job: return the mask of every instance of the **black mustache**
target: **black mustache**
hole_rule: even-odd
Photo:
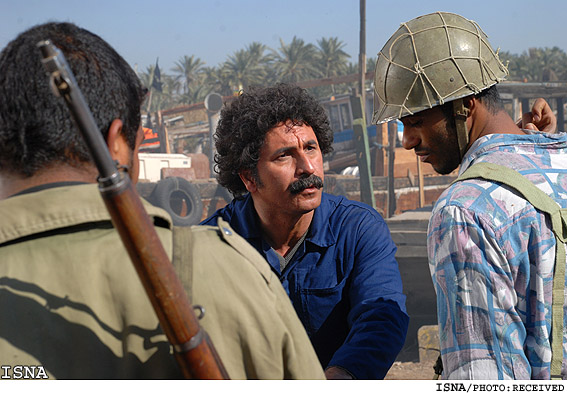
[[[323,187],[323,180],[316,175],[312,174],[307,177],[301,178],[293,183],[289,186],[289,190],[292,194],[296,194],[301,192],[307,188],[311,187],[315,187],[319,189]]]

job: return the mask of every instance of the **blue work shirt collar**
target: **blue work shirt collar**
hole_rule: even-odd
[[[320,247],[328,247],[336,242],[336,235],[329,223],[329,217],[331,210],[331,204],[335,203],[330,199],[333,197],[323,192],[320,206],[315,209],[314,215],[306,241]],[[250,194],[246,194],[242,203],[235,204],[235,215],[238,217],[254,217],[254,220],[240,220],[231,222],[231,225],[236,232],[246,239],[262,238],[262,233],[257,214],[255,210],[253,200]]]

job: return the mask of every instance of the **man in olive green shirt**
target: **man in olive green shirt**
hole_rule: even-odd
[[[48,38],[65,54],[107,143],[112,157],[127,168],[134,182],[138,175],[137,150],[143,138],[140,126],[140,107],[145,94],[135,74],[122,58],[100,37],[69,23],[48,23],[23,32],[0,53],[0,227],[0,378],[177,378],[181,376],[158,320],[106,210],[96,186],[96,169],[61,99],[53,97],[35,43]],[[146,203],[146,208],[167,251],[184,275],[184,284],[194,303],[204,307],[205,313],[201,323],[211,338],[231,378],[279,379],[283,378],[312,379],[325,378],[306,334],[277,278],[266,266],[262,258],[223,221],[215,227],[186,228],[183,243],[175,242],[170,217],[163,211]],[[175,258],[177,248],[188,245],[190,250],[186,259]]]

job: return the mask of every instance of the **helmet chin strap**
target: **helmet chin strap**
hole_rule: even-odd
[[[464,106],[464,102],[462,98],[452,101],[453,105],[453,113],[454,113],[457,135],[461,161],[464,156],[469,140],[469,136],[466,121],[469,113],[469,109]]]

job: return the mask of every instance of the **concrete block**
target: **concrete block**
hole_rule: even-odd
[[[418,330],[419,359],[420,362],[428,362],[435,361],[440,354],[440,350],[438,329],[438,325],[423,325]]]

